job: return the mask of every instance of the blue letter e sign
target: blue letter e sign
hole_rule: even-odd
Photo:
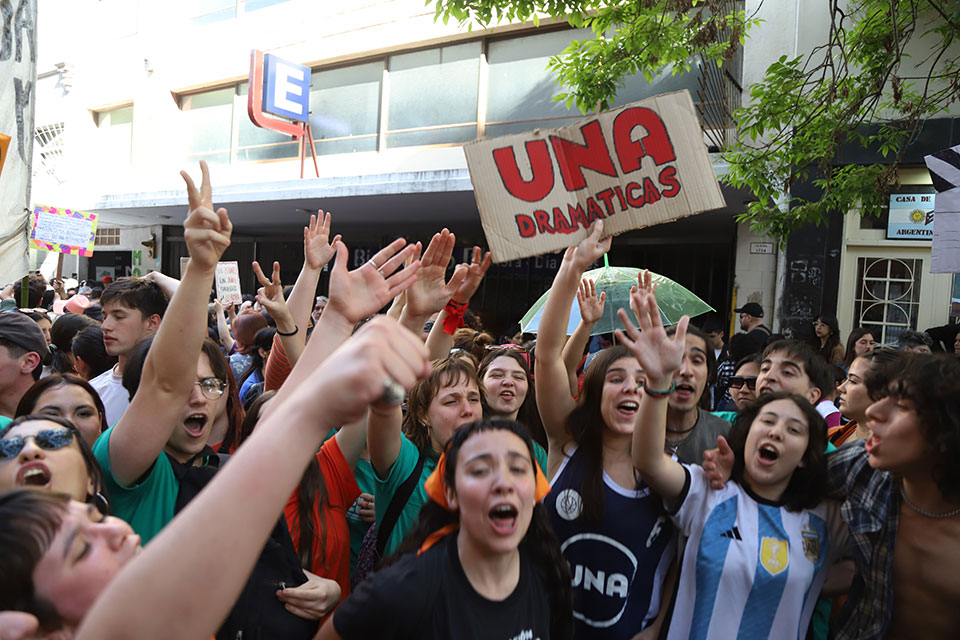
[[[307,123],[309,115],[309,94],[311,82],[311,70],[307,67],[289,62],[266,53],[264,69],[263,110],[271,114]]]

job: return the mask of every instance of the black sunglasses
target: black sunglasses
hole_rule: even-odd
[[[742,388],[745,383],[747,388],[752,391],[756,388],[757,377],[753,376],[748,377],[732,376],[729,380],[729,388],[739,389]]]
[[[14,458],[22,451],[28,438],[32,438],[39,447],[46,450],[57,450],[69,445],[74,439],[73,431],[65,427],[42,430],[35,435],[21,436],[16,436],[0,439],[0,459],[8,460]]]

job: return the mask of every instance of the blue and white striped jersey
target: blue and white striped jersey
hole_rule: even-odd
[[[685,465],[688,481],[673,520],[680,531],[687,536],[676,602],[667,640],[774,639],[804,638],[820,591],[832,562],[845,553],[848,529],[840,517],[840,503],[826,500],[813,509],[793,512],[756,496],[746,488],[732,481],[719,491],[710,489],[700,466]]]

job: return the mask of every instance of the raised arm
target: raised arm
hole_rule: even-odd
[[[446,278],[446,270],[451,258],[455,243],[455,236],[445,228],[440,233],[434,235],[420,259],[421,267],[417,281],[406,292],[406,303],[401,313],[400,320],[401,324],[415,333],[420,333],[427,319],[434,313],[440,312],[450,300],[466,276],[466,265],[458,266],[448,282]]]
[[[342,238],[338,234],[330,241],[331,214],[321,211],[316,215],[311,215],[309,225],[304,228],[304,265],[287,302],[293,322],[300,331],[301,340],[306,331],[315,302],[317,286],[322,269],[336,254],[335,244]],[[291,358],[291,353],[287,349],[287,355]],[[295,361],[290,359],[291,364]]]
[[[450,300],[454,307],[460,309],[459,319],[479,287],[492,262],[491,253],[487,252],[483,255],[480,248],[475,246],[472,253],[472,260],[470,264],[465,264],[466,274],[464,278]],[[430,354],[431,359],[441,359],[447,357],[453,345],[453,335],[456,327],[448,328],[446,325],[450,312],[447,305],[441,311],[426,341]]]
[[[630,321],[626,311],[620,308],[617,312],[626,330],[617,330],[616,337],[638,360],[645,376],[645,384],[634,428],[631,452],[635,467],[647,483],[668,502],[676,500],[681,494],[685,481],[685,473],[681,465],[664,452],[668,400],[673,384],[673,374],[681,365],[684,349],[686,332],[689,318],[685,315],[677,325],[677,330],[672,338],[666,335],[653,293],[644,291],[631,294],[641,330]]]
[[[136,638],[143,640],[178,638],[206,639],[212,637],[241,590],[269,534],[328,429],[357,420],[382,393],[383,381],[390,378],[409,390],[417,378],[430,374],[427,352],[419,338],[400,328],[395,321],[378,317],[319,366],[303,361],[295,370],[310,369],[305,380],[283,399],[275,398],[272,409],[264,418],[264,428],[258,428],[209,484],[103,591],[74,637],[78,640],[126,640],[136,628]]]
[[[606,296],[606,292],[601,292],[598,297],[593,280],[583,279],[580,283],[576,294],[581,316],[581,321],[569,338],[563,348],[563,360],[567,373],[570,386],[571,396],[576,396],[579,390],[577,371],[580,362],[594,326],[603,315]]]
[[[542,314],[538,332],[535,371],[535,379],[537,403],[547,436],[551,457],[560,451],[570,437],[566,429],[566,420],[575,406],[562,356],[562,350],[567,338],[566,329],[572,304],[584,271],[609,250],[612,238],[601,239],[603,231],[602,221],[596,221],[592,227],[590,235],[577,245],[566,250],[550,291]]]
[[[292,368],[304,350],[304,336],[306,325],[301,332],[292,315],[290,308],[283,297],[279,262],[274,262],[270,280],[265,276],[258,262],[254,261],[252,265],[257,279],[261,286],[256,297],[257,301],[270,315],[276,323],[277,337],[282,344],[285,355]]]
[[[220,345],[229,353],[232,349],[235,342],[228,327],[224,313],[224,305],[220,299],[214,300],[214,310],[216,315],[217,329]],[[228,305],[232,308],[233,305]]]
[[[146,472],[161,453],[174,430],[184,406],[193,389],[202,342],[206,336],[206,317],[209,294],[218,260],[229,245],[232,228],[226,209],[212,210],[212,191],[207,164],[200,161],[203,178],[199,191],[186,171],[181,173],[187,185],[190,212],[184,223],[184,235],[190,257],[184,277],[177,288],[146,358],[138,389],[129,407],[115,427],[109,443],[110,464],[115,478],[123,485],[131,485]]]
[[[414,245],[406,246],[404,239],[397,239],[379,252],[369,261],[353,271],[347,271],[348,251],[342,240],[336,241],[336,260],[331,271],[329,301],[301,358],[310,361],[315,367],[348,338],[358,322],[376,313],[396,296],[416,281],[420,263],[415,260],[406,267],[398,271],[406,259],[414,255],[416,249]],[[310,370],[304,367],[295,367],[278,392],[277,398],[281,399],[292,393],[308,377]]]

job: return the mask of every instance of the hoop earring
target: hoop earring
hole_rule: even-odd
[[[110,513],[109,500],[101,493],[97,491],[93,497],[93,503],[100,512],[104,515],[109,515]]]

